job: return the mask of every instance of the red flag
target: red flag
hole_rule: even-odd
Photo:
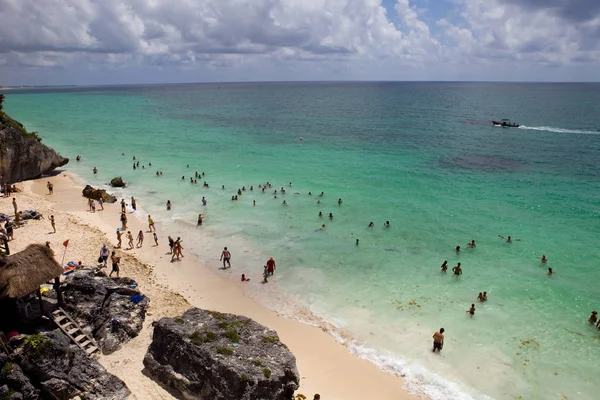
[[[67,241],[63,242],[63,246],[67,247],[69,243],[69,240],[65,240]]]

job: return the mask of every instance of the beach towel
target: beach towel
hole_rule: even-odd
[[[130,300],[135,304],[139,303],[139,302],[145,298],[145,296],[143,295],[134,295],[132,296],[131,296]]]

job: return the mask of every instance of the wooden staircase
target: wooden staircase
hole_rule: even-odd
[[[79,347],[89,355],[101,354],[96,342],[93,339],[83,332],[79,325],[60,307],[51,314],[51,318],[62,331],[66,335]]]

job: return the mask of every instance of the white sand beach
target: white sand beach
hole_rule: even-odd
[[[141,291],[150,298],[151,303],[143,330],[139,336],[111,355],[100,357],[100,361],[109,371],[124,380],[136,399],[172,399],[171,394],[144,374],[142,361],[151,340],[152,322],[162,317],[177,315],[192,306],[247,316],[277,331],[281,339],[296,356],[301,379],[299,392],[310,399],[318,392],[323,400],[362,400],[367,399],[390,400],[415,399],[420,398],[405,391],[402,378],[383,372],[370,362],[352,355],[346,347],[336,341],[325,329],[286,318],[260,305],[245,295],[238,283],[219,276],[215,268],[204,265],[191,253],[178,262],[171,263],[167,239],[169,233],[162,230],[160,224],[156,224],[160,245],[155,248],[146,223],[129,214],[128,226],[134,236],[141,229],[145,234],[144,247],[128,250],[120,249],[116,252],[122,257],[121,276],[127,276],[137,280]],[[58,261],[62,260],[64,249],[63,242],[69,240],[65,261],[82,261],[84,265],[96,265],[101,245],[106,242],[112,250],[116,243],[115,229],[119,226],[120,203],[103,205],[105,210],[92,213],[87,210],[87,201],[81,194],[83,186],[67,173],[22,183],[23,192],[14,194],[20,210],[33,209],[43,214],[45,219],[27,221],[25,225],[15,230],[15,239],[10,242],[11,253],[18,252],[29,244],[50,242]],[[0,211],[9,214],[13,212],[10,198],[2,198]],[[49,219],[50,214],[55,216],[57,232],[53,234]],[[54,183],[54,194],[49,196],[46,186],[47,181]],[[127,247],[127,241],[124,237],[123,248]]]

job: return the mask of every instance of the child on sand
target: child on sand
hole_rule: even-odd
[[[137,247],[142,247],[144,238],[144,235],[142,230],[140,230],[137,236]]]
[[[156,246],[160,245],[158,243],[158,238],[156,232],[153,232],[153,238],[155,243],[155,247]]]
[[[128,241],[129,249],[133,249],[134,248],[133,237],[130,231],[127,231],[127,237]]]
[[[268,268],[266,264],[264,265],[263,278],[263,283],[268,283],[268,274],[269,276],[268,272],[267,268]]]
[[[241,276],[241,280],[242,282],[246,282],[250,280],[250,278],[246,278],[245,274],[242,274]]]

